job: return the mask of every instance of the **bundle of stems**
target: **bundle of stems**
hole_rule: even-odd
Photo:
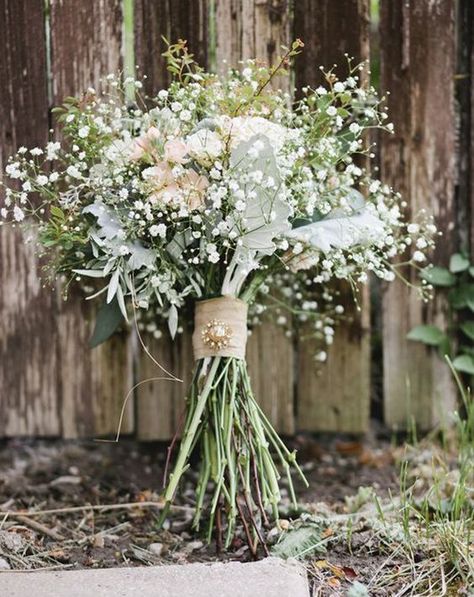
[[[274,519],[278,520],[278,505],[281,497],[279,485],[280,473],[286,474],[292,502],[296,508],[296,500],[291,472],[292,467],[307,482],[296,460],[296,453],[289,451],[255,400],[245,360],[232,357],[213,356],[198,361],[187,399],[187,413],[180,448],[164,496],[167,506],[171,504],[183,474],[189,467],[189,460],[193,450],[200,449],[200,467],[196,489],[196,507],[193,525],[196,530],[201,529],[203,517],[208,519],[207,538],[210,542],[214,534],[218,546],[229,547],[234,536],[237,519],[241,519],[249,545],[255,550],[259,543],[266,549],[263,527],[268,526],[270,512]],[[209,486],[212,488],[209,502],[205,499]]]

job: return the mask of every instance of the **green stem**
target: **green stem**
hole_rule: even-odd
[[[170,476],[169,483],[166,489],[164,497],[166,502],[171,502],[174,496],[177,487],[182,476],[184,467],[185,467],[190,454],[190,450],[204,410],[221,358],[214,356],[210,370],[206,377],[206,381],[203,389],[197,398],[196,407],[189,425],[185,431],[185,435],[182,441],[174,470]]]

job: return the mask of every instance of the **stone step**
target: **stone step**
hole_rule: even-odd
[[[309,597],[309,590],[305,570],[301,565],[294,561],[286,561],[276,558],[269,558],[253,563],[242,563],[238,562],[203,564],[199,563],[180,565],[126,568],[20,572],[9,571],[0,573],[0,596],[5,597],[202,597]]]

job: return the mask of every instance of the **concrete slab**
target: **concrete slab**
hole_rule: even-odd
[[[309,597],[309,589],[304,568],[296,562],[286,562],[277,558],[269,558],[255,563],[242,563],[236,562],[208,564],[199,564],[69,571],[60,571],[4,572],[0,573],[0,597],[7,597],[214,597]]]

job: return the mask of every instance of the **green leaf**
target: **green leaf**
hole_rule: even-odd
[[[457,370],[474,376],[474,357],[467,355],[460,355],[453,360],[453,367]]]
[[[117,299],[116,298],[108,304],[105,304],[98,310],[94,331],[89,341],[89,346],[93,348],[99,345],[109,338],[115,331],[123,320],[123,316],[120,309]]]
[[[449,338],[445,335],[443,339],[441,341],[438,346],[438,352],[443,361],[446,355],[451,356],[451,346]]]
[[[472,310],[474,310],[474,284],[460,284],[457,288],[453,289],[449,292],[448,298],[450,303],[453,308],[458,309],[462,309],[468,307]]]
[[[472,267],[469,267],[469,273],[473,278],[474,276],[474,266],[470,266]]]
[[[464,334],[470,338],[472,340],[474,340],[474,321],[466,321],[460,325],[460,327]]]
[[[52,215],[62,220],[65,218],[64,213],[59,207],[55,206],[51,206],[50,210]]]
[[[435,286],[449,287],[455,284],[456,278],[448,269],[436,266],[432,266],[434,267],[427,268],[420,273],[421,277],[429,283]]]
[[[450,260],[449,269],[452,273],[457,273],[462,272],[468,269],[470,265],[469,260],[460,253],[456,253],[451,256]]]
[[[433,325],[420,325],[415,327],[408,333],[407,338],[413,341],[418,341],[431,346],[437,346],[441,344],[446,338],[445,334],[437,327]]]
[[[473,357],[474,357],[474,347],[461,344],[459,347],[459,352],[465,354],[467,354]]]

